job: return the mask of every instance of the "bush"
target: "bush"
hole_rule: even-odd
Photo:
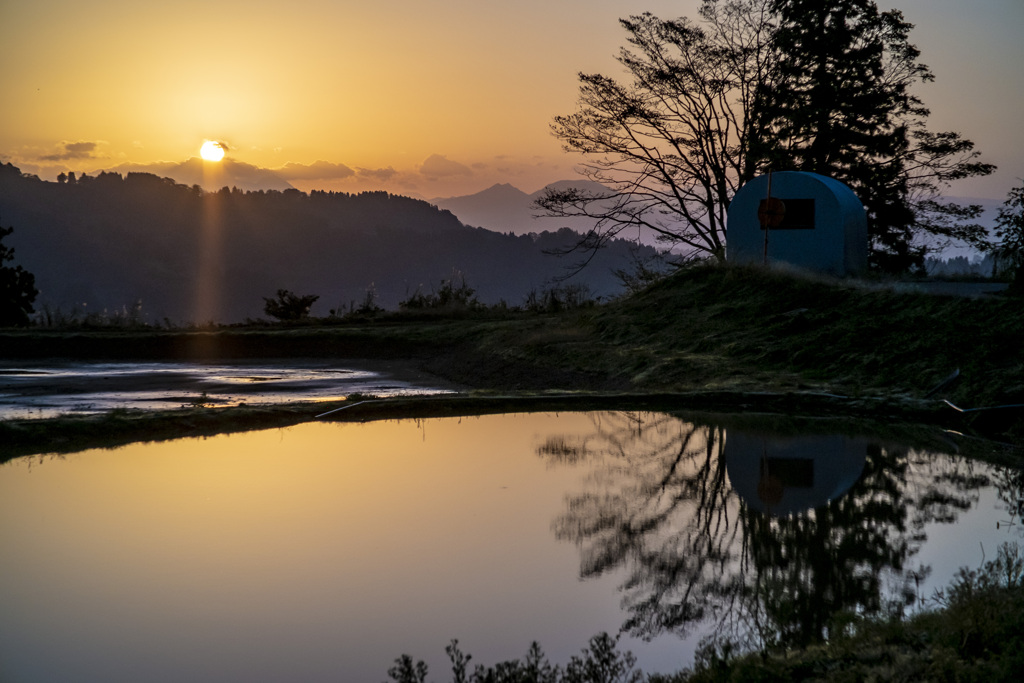
[[[264,298],[264,313],[281,321],[294,321],[308,317],[313,303],[320,298],[316,295],[299,296],[288,290],[282,289],[277,291],[276,299]]]
[[[997,217],[995,234],[1001,241],[992,248],[1000,268],[1012,275],[1011,290],[1018,294],[1024,294],[1024,184],[1011,190]]]
[[[936,600],[946,613],[938,628],[938,638],[943,644],[957,650],[961,657],[972,659],[987,659],[994,656],[1015,655],[1024,667],[1024,633],[1020,629],[1020,617],[1024,612],[1024,558],[1019,547],[1004,544],[999,548],[996,558],[976,570],[960,569],[950,587],[936,595]]]
[[[3,238],[11,234],[14,228],[0,228],[0,326],[23,326],[29,324],[29,314],[34,312],[33,303],[38,293],[36,288],[34,275],[26,271],[21,266],[11,267],[3,264],[14,259],[14,249],[3,246]]]
[[[374,317],[383,312],[385,310],[377,304],[377,295],[375,286],[372,282],[365,291],[362,302],[357,305],[354,300],[350,303],[347,312],[342,305],[335,309],[331,309],[329,313],[331,317],[342,318],[359,318]]]
[[[438,290],[429,294],[424,294],[421,287],[405,300],[399,303],[399,310],[475,310],[481,308],[474,289],[468,285],[463,274],[454,270],[451,278],[442,281]]]
[[[906,619],[897,614],[886,617],[863,617],[850,624],[850,630],[817,647],[774,653],[743,653],[726,645],[719,648],[713,641],[699,651],[693,671],[682,674],[680,679],[693,683],[721,683],[737,681],[831,681],[835,683],[870,680],[932,681],[1016,681],[1024,667],[1024,562],[1019,545],[1003,544],[995,558],[976,570],[961,569],[947,589],[935,593],[935,607]]]
[[[573,656],[564,670],[550,664],[538,643],[532,643],[524,660],[511,660],[488,667],[478,664],[471,673],[468,666],[473,656],[462,653],[456,639],[445,648],[452,665],[452,683],[640,683],[643,679],[642,672],[634,668],[636,660],[632,652],[620,653],[617,648],[618,638],[602,633],[591,638],[588,647],[583,650],[580,656]],[[428,672],[426,664],[422,661],[415,662],[409,655],[405,654],[396,659],[395,666],[388,670],[389,677],[396,683],[424,683]]]
[[[595,305],[596,301],[591,295],[589,288],[586,284],[570,284],[565,286],[548,288],[538,294],[536,290],[531,290],[526,297],[523,308],[528,311],[537,313],[542,312],[556,313],[565,310],[573,310]]]

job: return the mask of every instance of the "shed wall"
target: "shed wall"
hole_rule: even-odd
[[[863,206],[852,191],[844,184],[817,174],[800,172],[779,172],[772,175],[771,196],[781,199],[813,199],[815,204],[815,225],[813,229],[770,229],[768,236],[768,261],[789,263],[807,269],[840,275],[861,274],[867,267],[867,228]],[[728,260],[741,263],[763,262],[765,248],[765,235],[757,216],[759,204],[768,194],[768,175],[755,178],[737,192],[729,208],[726,238]]]

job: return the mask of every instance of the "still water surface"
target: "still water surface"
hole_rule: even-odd
[[[109,362],[0,360],[0,419],[42,419],[65,415],[97,414],[117,409],[168,410],[190,405],[223,406],[293,403],[297,401],[338,401],[356,393],[385,397],[452,393],[454,385],[394,363],[363,361],[357,364],[301,359],[209,363],[187,362]]]
[[[510,415],[350,424],[316,423],[282,429],[90,451],[62,457],[18,458],[0,469],[0,680],[21,683],[40,681],[382,681],[396,656],[406,652],[429,663],[432,680],[449,680],[444,646],[453,638],[481,664],[521,657],[537,639],[553,663],[563,664],[600,631],[623,632],[620,647],[634,651],[644,672],[671,672],[691,664],[699,638],[711,632],[800,643],[826,633],[829,616],[843,610],[867,610],[930,595],[962,565],[977,566],[1003,542],[1020,540],[1021,475],[942,453],[920,451],[866,437],[823,434],[773,434],[655,413],[514,414]]]

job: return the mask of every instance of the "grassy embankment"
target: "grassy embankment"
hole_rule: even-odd
[[[443,401],[392,400],[358,406],[335,415],[335,419],[500,411],[505,400],[518,409],[563,405],[567,395],[590,404],[704,409],[863,416],[931,423],[1011,441],[1024,439],[1024,409],[1012,408],[960,413],[940,401],[945,398],[964,409],[1024,403],[1024,305],[1011,298],[971,299],[895,291],[892,287],[858,284],[749,268],[706,266],[684,270],[632,297],[602,305],[549,314],[487,311],[469,314],[382,315],[373,319],[335,324],[314,321],[296,326],[229,326],[210,331],[156,330],[29,330],[0,332],[0,356],[133,359],[330,357],[344,359],[387,359],[409,361],[435,374],[475,388],[469,395]],[[121,411],[101,418],[50,420],[47,425],[11,421],[0,425],[3,441],[11,447],[46,446],[64,450],[106,439],[157,438],[289,424],[308,420],[332,407],[321,404],[258,408],[188,409],[155,415]],[[957,369],[961,373],[956,383],[929,397],[930,390]]]

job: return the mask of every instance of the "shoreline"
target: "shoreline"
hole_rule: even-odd
[[[96,448],[114,448],[131,443],[170,440],[285,427],[315,421],[358,422],[388,420],[459,417],[509,412],[608,411],[645,411],[674,413],[690,417],[714,415],[734,423],[773,424],[775,429],[827,428],[831,431],[871,432],[881,439],[905,440],[931,448],[944,447],[1016,467],[1024,467],[1024,450],[1019,445],[969,435],[958,429],[964,417],[933,402],[846,397],[816,392],[747,392],[707,391],[639,393],[559,392],[476,392],[383,398],[356,394],[343,401],[301,401],[270,405],[247,405],[224,407],[186,407],[170,410],[114,410],[98,414],[0,421],[0,463],[20,457],[63,454]]]
[[[226,326],[207,329],[96,328],[0,330],[0,365],[60,358],[87,361],[262,363],[281,361],[327,364],[374,363],[459,388],[460,411],[491,410],[497,405],[542,404],[558,394],[575,405],[663,405],[670,410],[716,410],[862,418],[891,423],[915,423],[1000,442],[1024,445],[1024,308],[1012,297],[976,299],[874,289],[851,282],[751,267],[705,265],[686,268],[626,298],[603,304],[548,312],[447,310],[415,315],[393,314],[339,321],[309,320],[287,325]],[[143,418],[124,410],[105,419],[53,421],[50,437],[38,426],[0,422],[0,443],[52,445],[56,433],[72,440],[91,434],[90,439],[150,438],[140,424],[146,421],[161,434],[246,427],[309,419],[332,408],[327,404],[296,406],[217,408],[218,417],[170,411]],[[343,413],[396,417],[424,415],[441,404],[390,400]]]

